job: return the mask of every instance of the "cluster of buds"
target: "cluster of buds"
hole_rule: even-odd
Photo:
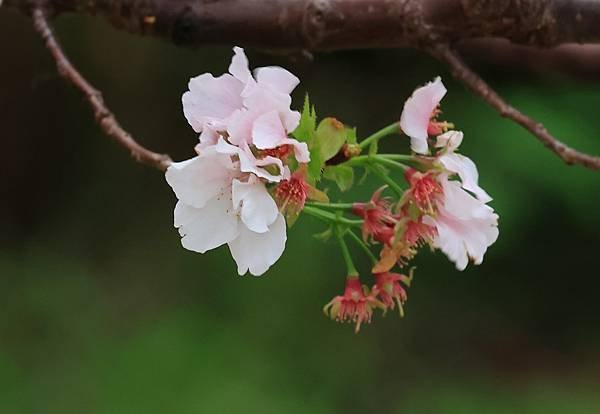
[[[319,121],[307,95],[302,112],[292,110],[290,94],[300,80],[281,67],[262,67],[251,71],[244,51],[236,46],[228,72],[218,77],[206,73],[191,79],[182,99],[184,114],[190,125],[199,135],[194,158],[171,164],[165,176],[178,198],[173,219],[186,249],[201,253],[227,244],[240,274],[263,275],[285,251],[288,229],[303,212],[325,222],[329,227],[321,236],[337,235],[347,268],[344,293],[330,301],[324,308],[325,314],[338,321],[355,323],[357,332],[362,324],[370,322],[375,310],[397,309],[403,315],[413,271],[393,271],[394,267],[406,268],[424,246],[441,250],[462,271],[470,260],[479,265],[488,248],[498,237],[497,216],[487,204],[492,198],[479,186],[477,169],[470,159],[456,152],[463,138],[462,132],[453,130],[453,123],[441,120],[439,103],[447,91],[439,78],[416,90],[406,102],[400,120],[362,140],[358,140],[356,130],[331,117]],[[367,202],[330,203],[325,182],[334,182],[344,193],[354,185],[354,168],[362,168],[384,181]],[[373,261],[371,287],[362,284],[345,240],[349,236]],[[402,132],[410,138],[412,154],[379,154],[377,140]],[[361,228],[362,237],[354,233],[355,228]],[[395,178],[393,173],[400,170],[402,174]],[[368,155],[360,154],[368,147]]]

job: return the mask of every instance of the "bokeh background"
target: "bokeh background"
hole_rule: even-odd
[[[354,335],[352,327],[325,319],[320,308],[343,289],[344,265],[334,244],[323,245],[310,236],[323,227],[306,216],[290,231],[286,253],[264,278],[238,277],[226,247],[201,256],[182,249],[171,221],[175,198],[160,173],[133,163],[125,152],[102,135],[78,93],[62,81],[25,17],[0,9],[0,116],[2,149],[0,167],[0,413],[361,413],[378,411],[389,413],[600,413],[600,275],[598,260],[600,241],[600,175],[579,167],[568,167],[523,130],[501,118],[449,78],[446,69],[423,54],[415,51],[362,51],[318,54],[312,63],[248,51],[253,65],[281,64],[303,80],[293,96],[298,108],[307,90],[321,117],[332,115],[355,126],[362,137],[399,117],[405,99],[415,87],[441,74],[450,92],[444,102],[445,116],[466,132],[462,150],[478,163],[482,184],[494,198],[492,205],[499,213],[501,234],[482,265],[458,273],[442,254],[421,253],[404,320],[391,313]],[[191,156],[196,137],[183,118],[179,100],[189,78],[202,72],[224,73],[231,55],[229,46],[191,50],[117,31],[91,17],[67,16],[59,18],[56,29],[73,61],[100,90],[125,127],[150,148],[184,159]],[[527,65],[526,56],[511,62],[476,60],[475,65],[511,102],[542,121],[569,144],[592,153],[600,154],[600,70],[575,73],[543,65]],[[406,150],[406,141],[400,138],[386,140],[389,151]],[[368,187],[359,187],[354,193],[367,198]],[[365,273],[368,263],[358,260]]]

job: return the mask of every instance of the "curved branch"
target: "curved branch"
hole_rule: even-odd
[[[435,57],[449,66],[454,77],[461,82],[493,108],[502,116],[515,122],[533,134],[536,138],[568,164],[579,164],[594,170],[600,170],[600,157],[589,155],[576,150],[566,145],[550,134],[542,124],[524,114],[510,105],[477,74],[473,72],[451,47],[443,43],[430,48],[430,53]]]
[[[60,75],[82,92],[92,109],[96,121],[107,135],[111,137],[120,145],[127,149],[135,160],[163,171],[172,163],[171,158],[167,155],[153,152],[142,146],[127,132],[122,128],[111,111],[106,106],[100,92],[93,87],[77,70],[70,62],[62,50],[47,20],[45,12],[39,8],[33,8],[32,15],[34,26],[56,62],[57,69]]]

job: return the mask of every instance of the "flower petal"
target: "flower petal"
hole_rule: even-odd
[[[459,181],[449,181],[446,176],[441,175],[440,180],[444,195],[444,208],[452,215],[462,219],[481,218],[487,217],[493,209],[464,190],[463,190]]]
[[[234,54],[232,58],[231,63],[229,67],[229,73],[233,76],[240,81],[245,84],[252,78],[251,73],[249,69],[249,63],[244,51],[244,49],[237,46],[233,48]]]
[[[438,136],[436,140],[436,148],[443,148],[444,152],[449,153],[453,153],[459,147],[462,142],[464,134],[460,131],[451,130],[444,133]]]
[[[271,149],[282,145],[282,141],[287,138],[287,134],[277,111],[273,110],[262,115],[255,120],[252,129],[252,143],[259,149]]]
[[[268,231],[268,227],[277,219],[278,213],[278,209],[276,203],[266,189],[263,183],[258,180],[253,180],[245,183],[234,179],[232,189],[233,205],[235,209],[239,208],[241,220],[245,224],[247,228],[257,233],[264,233]]]
[[[439,76],[433,81],[415,90],[410,98],[405,102],[400,122],[401,129],[407,136],[411,137],[411,146],[413,150],[418,153],[426,153],[427,149],[428,127],[432,114],[447,91]]]
[[[243,275],[248,271],[255,276],[259,276],[266,272],[281,256],[285,248],[285,244],[287,239],[285,221],[282,215],[278,214],[276,221],[269,227],[269,231],[264,233],[257,233],[250,230],[244,226],[240,226],[240,232],[239,236],[228,244],[232,255],[237,264],[239,274]]]
[[[300,82],[300,80],[294,75],[285,69],[277,66],[272,66],[268,67],[263,67],[255,69],[254,73],[256,80],[259,84],[266,85],[277,92],[289,95]]]
[[[206,123],[211,122],[218,130],[223,129],[227,118],[237,109],[241,108],[243,104],[241,93],[244,85],[228,73],[216,78],[212,74],[206,73],[191,79],[188,85],[189,90],[183,94],[182,99],[184,114],[189,123],[196,132],[202,132]]]
[[[444,252],[450,260],[454,262],[458,270],[464,270],[468,264],[469,258],[477,265],[482,263],[484,255],[488,247],[496,241],[499,233],[497,226],[498,216],[491,210],[485,218],[473,218],[464,220],[454,216],[441,208],[438,213],[438,216],[434,219],[428,216],[424,217],[423,222],[428,225],[434,225],[437,230],[437,235],[434,241],[435,246]]]
[[[482,203],[487,203],[493,199],[478,184],[478,172],[475,164],[470,158],[456,153],[448,153],[439,157],[439,161],[447,170],[458,174],[461,180],[464,189],[474,194]]]
[[[271,182],[278,182],[289,177],[289,168],[283,165],[283,163],[280,159],[270,156],[259,159],[255,158],[247,144],[242,143],[241,148],[230,144],[221,138],[215,147],[217,152],[224,154],[237,155],[240,163],[240,171],[245,172],[252,173]],[[275,165],[280,173],[277,174],[273,174],[261,167]]]
[[[182,237],[181,242],[183,247],[189,250],[202,253],[220,246],[233,240],[239,235],[240,227],[239,220],[233,211],[231,198],[227,196],[222,197],[215,197],[208,201],[203,208],[195,208],[180,201],[177,204],[174,213],[174,223]]]
[[[282,143],[292,145],[294,149],[294,153],[296,160],[300,163],[308,163],[310,160],[310,152],[307,143],[303,142],[300,142],[295,139],[287,139]]]
[[[219,194],[223,193],[230,185],[233,174],[235,173],[234,166],[229,156],[217,153],[214,149],[209,147],[201,155],[185,161],[171,164],[165,174],[166,180],[173,189],[178,199],[193,207],[200,208],[204,206],[207,201]]]

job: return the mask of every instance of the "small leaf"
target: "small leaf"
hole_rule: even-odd
[[[310,149],[313,143],[315,131],[316,131],[316,113],[314,107],[315,106],[311,107],[308,94],[305,97],[304,105],[298,127],[292,132],[292,136],[301,142],[306,142]]]
[[[354,181],[354,172],[353,168],[349,166],[340,165],[338,166],[330,166],[325,168],[324,173],[324,177],[329,180],[336,182],[341,191],[346,191],[350,189],[353,185]]]
[[[306,178],[309,183],[314,184],[319,181],[325,161],[321,156],[320,143],[316,138],[316,120],[317,118],[315,109],[310,104],[308,93],[305,98],[304,104],[299,124],[292,134],[298,141],[307,143],[309,150],[311,159],[308,165]]]
[[[346,127],[346,142],[349,144],[357,144],[357,132],[356,128],[354,128]]]
[[[326,161],[335,156],[342,147],[346,141],[348,129],[341,122],[334,118],[329,117],[322,120],[316,130],[316,139],[320,148],[322,159]]]

